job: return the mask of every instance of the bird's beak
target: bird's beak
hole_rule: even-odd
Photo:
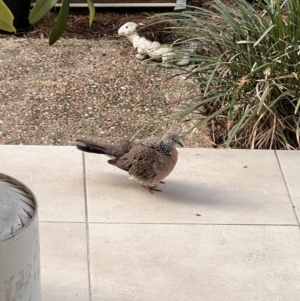
[[[182,143],[178,141],[175,142],[178,144],[182,147],[184,147]]]

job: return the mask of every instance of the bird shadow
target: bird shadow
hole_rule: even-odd
[[[159,184],[157,188],[162,190],[158,192],[155,191],[151,196],[155,200],[163,200],[175,203],[181,203],[193,205],[199,205],[211,207],[219,206],[228,207],[234,206],[243,207],[247,206],[247,202],[243,201],[231,191],[222,186],[209,186],[204,182],[187,181],[173,178],[167,179],[166,179],[164,184]],[[129,180],[127,176],[120,173],[106,173],[106,177],[93,178],[91,184],[98,186],[99,192],[100,194],[103,187],[111,185],[114,187],[114,194],[118,196],[119,190],[123,197],[128,197],[138,191],[140,195],[142,192],[146,194],[148,200],[150,193],[143,187],[134,180]]]
[[[162,189],[162,197],[166,200],[171,202],[188,203],[192,205],[199,205],[197,204],[212,206],[220,206],[224,205],[227,206],[226,202],[230,198],[226,198],[223,193],[218,192],[215,187],[209,187],[202,183],[189,182],[183,181],[176,179],[169,179],[165,185],[160,186]],[[230,199],[231,204],[233,199]]]

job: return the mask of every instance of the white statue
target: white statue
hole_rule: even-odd
[[[196,42],[190,42],[183,46],[179,48],[174,47],[171,45],[161,44],[158,42],[153,42],[149,40],[144,37],[140,37],[137,31],[137,24],[133,22],[128,22],[121,26],[118,31],[118,35],[124,35],[132,42],[133,46],[137,51],[136,57],[141,60],[149,57],[154,59],[161,60],[164,65],[169,65],[170,61],[171,62],[179,66],[183,66],[189,64],[190,58],[191,53],[195,53],[197,46]]]

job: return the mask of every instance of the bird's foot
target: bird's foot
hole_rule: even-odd
[[[156,191],[161,192],[161,190],[157,188],[156,184],[155,186],[151,186],[147,185],[148,186],[144,185],[141,185],[146,188],[147,188],[150,193],[153,194],[155,190]]]

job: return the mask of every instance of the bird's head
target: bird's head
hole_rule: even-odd
[[[176,133],[167,133],[163,136],[162,141],[166,144],[177,144],[181,146],[182,148],[183,146],[184,145],[180,142],[180,138],[178,134]]]

